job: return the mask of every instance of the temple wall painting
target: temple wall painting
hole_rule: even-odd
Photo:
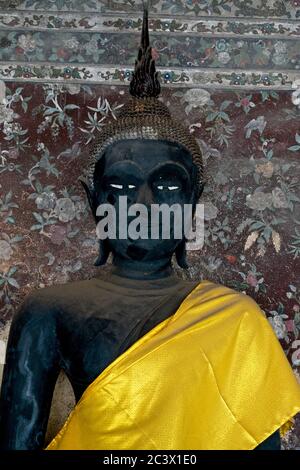
[[[300,166],[300,1],[242,0],[153,0],[150,21],[151,40],[162,84],[161,100],[169,106],[173,115],[188,126],[197,139],[204,155],[207,182],[202,200],[205,204],[205,243],[201,251],[189,251],[190,267],[186,273],[177,269],[179,275],[197,279],[210,279],[250,294],[263,309],[283,347],[296,375],[300,379]],[[1,357],[2,361],[11,317],[26,294],[33,289],[93,276],[98,270],[92,265],[98,249],[95,229],[78,176],[84,173],[85,164],[94,138],[108,122],[116,117],[126,98],[127,88],[139,43],[141,22],[141,2],[133,0],[24,0],[0,0],[0,291]],[[67,383],[62,377],[56,391],[62,398],[55,399],[49,431],[51,436],[73,401],[71,391],[66,392]],[[283,449],[300,449],[300,420],[298,416],[283,442]]]

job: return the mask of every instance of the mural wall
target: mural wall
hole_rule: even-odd
[[[186,273],[178,269],[178,274],[195,279],[211,279],[252,295],[265,312],[290,361],[295,373],[300,381],[300,166],[300,21],[300,0],[287,1],[153,0],[150,23],[151,39],[162,84],[161,100],[169,106],[173,115],[188,126],[202,148],[205,163],[207,184],[204,192],[206,231],[203,250],[189,252],[190,268]],[[78,176],[84,173],[89,152],[94,138],[109,121],[115,118],[126,100],[128,85],[139,42],[141,23],[141,1],[28,0],[0,0],[0,312],[1,338],[6,339],[11,318],[24,296],[33,289],[93,276],[98,270],[92,265],[97,252],[96,232]],[[286,435],[283,445],[286,449],[300,448],[300,419],[296,418],[293,429]],[[4,342],[0,351],[3,360]]]

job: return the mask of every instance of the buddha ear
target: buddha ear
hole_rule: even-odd
[[[183,241],[182,239],[176,248],[175,253],[175,254],[178,265],[183,269],[187,269],[189,267],[187,262],[186,259],[186,241],[184,237]]]
[[[204,188],[206,185],[206,181],[202,181],[204,182],[200,183],[198,191],[198,195],[197,196],[199,200],[203,192]]]
[[[97,218],[96,213],[98,205],[96,195],[95,189],[91,188],[86,178],[80,176],[78,179],[81,183],[87,195],[88,201],[93,214],[94,218],[97,224]],[[109,242],[106,238],[106,240],[98,240],[99,246],[99,252],[94,262],[94,266],[101,266],[105,264],[109,256],[111,250],[110,249]]]
[[[94,262],[94,266],[101,266],[105,264],[109,256],[111,250],[110,249],[109,242],[106,238],[105,240],[98,240],[99,244],[99,253],[97,257]]]
[[[196,190],[193,197],[192,206],[192,215],[194,216],[196,208],[196,206],[203,192],[204,188],[206,184],[206,182],[204,181],[202,182],[201,182],[197,188],[197,192]]]
[[[95,220],[97,223],[96,213],[98,205],[97,203],[96,192],[93,188],[91,188],[86,178],[85,178],[81,176],[78,179],[81,183],[86,193],[91,210]]]

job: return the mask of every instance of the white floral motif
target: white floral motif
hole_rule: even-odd
[[[218,53],[217,57],[218,57],[219,62],[223,64],[227,64],[230,61],[231,57],[229,53],[225,51],[223,52]]]
[[[32,52],[34,51],[36,47],[36,43],[35,39],[31,36],[31,34],[23,34],[19,36],[18,40],[18,44],[24,51],[28,52]]]
[[[7,261],[9,260],[13,252],[13,251],[9,243],[5,240],[0,240],[0,259]]]
[[[199,88],[192,88],[185,92],[183,96],[183,101],[187,102],[188,104],[185,110],[187,114],[194,108],[202,107],[210,103],[211,101],[211,96],[209,92],[207,90]]]
[[[75,218],[75,214],[76,216],[75,206],[73,202],[70,198],[61,198],[56,201],[56,205],[54,210],[56,215],[61,222],[68,222]]]
[[[74,37],[73,37],[69,39],[65,41],[64,40],[64,45],[67,49],[72,50],[77,50],[79,48],[80,44],[78,40]]]
[[[298,79],[293,82],[292,87],[295,91],[293,91],[292,96],[292,103],[300,108],[300,79]]]
[[[0,104],[0,124],[4,124],[11,123],[13,120],[14,115],[14,111],[11,109],[2,104]]]
[[[278,339],[284,339],[286,336],[287,332],[286,327],[284,321],[281,317],[280,315],[276,315],[273,317],[269,317],[268,319]]]

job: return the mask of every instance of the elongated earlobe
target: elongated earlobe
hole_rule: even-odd
[[[86,193],[88,199],[89,205],[91,209],[93,216],[97,224],[96,212],[97,210],[97,203],[95,190],[91,188],[90,187],[87,181],[84,177],[79,177],[78,179],[81,183]]]
[[[82,185],[87,195],[88,201],[94,218],[96,223],[98,222],[96,214],[97,208],[98,207],[97,202],[95,190],[90,187],[86,179],[82,177],[78,178]],[[111,250],[110,249],[108,240],[98,240],[99,246],[99,252],[94,262],[94,266],[101,266],[106,264],[108,258]]]
[[[99,244],[99,253],[97,257],[94,262],[94,266],[101,266],[105,264],[106,263],[109,256],[111,250],[110,249],[108,240],[98,240]]]
[[[186,260],[186,241],[184,238],[179,244],[176,249],[175,252],[176,259],[179,266],[180,267],[183,269],[188,269],[188,264]]]

